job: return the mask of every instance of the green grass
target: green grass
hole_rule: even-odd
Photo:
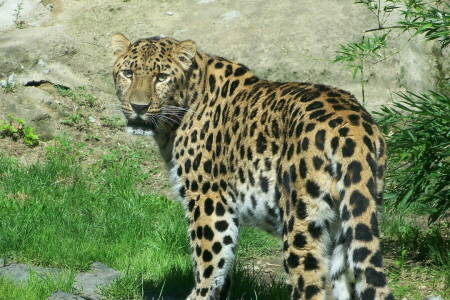
[[[416,205],[408,206],[404,205],[398,207],[394,210],[388,205],[388,211],[384,214],[382,222],[382,231],[384,235],[382,241],[382,248],[385,258],[390,287],[397,299],[422,299],[426,296],[434,295],[450,300],[450,255],[449,224],[442,221],[429,227],[426,216],[420,216],[417,211],[421,207]]]
[[[65,290],[70,291],[75,277],[75,273],[67,271],[57,276],[40,276],[31,272],[30,277],[26,283],[22,285],[18,285],[4,278],[0,278],[0,299],[5,300],[18,300],[41,299],[46,299],[52,292],[59,290]]]
[[[140,299],[143,293],[157,295],[161,292],[166,295],[185,297],[193,286],[193,278],[184,213],[182,205],[161,195],[144,194],[139,187],[151,175],[152,171],[143,171],[141,167],[142,161],[154,159],[145,153],[114,149],[93,162],[87,163],[89,152],[81,145],[74,145],[66,140],[60,140],[56,145],[48,148],[45,160],[29,166],[22,165],[13,158],[0,155],[0,256],[15,261],[63,268],[72,272],[86,269],[93,261],[100,261],[122,272],[123,276],[112,288],[104,293],[113,299]],[[282,283],[274,280],[275,291],[270,291],[270,285],[261,281],[259,276],[238,268],[235,272],[236,283],[233,290],[236,299],[283,299],[276,295],[282,294]],[[38,279],[32,279],[27,287],[22,286],[15,289],[13,284],[4,280],[0,282],[0,295],[14,299],[16,294],[25,293],[28,300],[45,299],[55,288],[70,292],[70,285],[50,284],[46,287]],[[265,252],[269,252],[273,244],[265,245],[270,238],[261,232],[244,232],[243,240],[256,238],[255,242]],[[243,249],[242,255],[255,255],[254,251]]]
[[[122,277],[103,294],[109,299],[142,299],[143,295],[152,295],[157,299],[159,295],[183,298],[190,292],[194,282],[183,208],[180,204],[163,196],[144,192],[146,182],[150,182],[155,174],[155,156],[147,151],[116,147],[99,156],[98,152],[89,150],[82,144],[76,145],[64,139],[47,149],[45,159],[32,165],[22,165],[13,157],[0,156],[0,256],[9,260],[43,266],[62,267],[70,274],[86,269],[93,261],[100,261],[113,268],[122,272]],[[440,293],[444,299],[450,297],[448,293],[450,270],[448,247],[448,224],[442,224],[425,230],[412,225],[407,221],[414,218],[414,210],[400,207],[392,213],[387,213],[383,221],[384,241],[389,281],[396,298],[419,299],[427,295]],[[238,248],[238,264],[234,271],[231,299],[288,299],[283,279],[247,269],[244,263],[250,259],[271,258],[281,254],[281,240],[254,228],[244,228],[241,233],[240,244]],[[26,286],[14,284],[6,280],[0,280],[0,294],[3,299],[45,299],[55,290],[59,289],[70,293],[73,277],[69,276],[47,280],[34,276]]]

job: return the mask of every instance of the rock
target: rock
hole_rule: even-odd
[[[48,300],[84,300],[86,299],[75,295],[69,294],[62,291],[56,291],[50,295],[47,299]]]
[[[200,4],[206,4],[214,2],[216,0],[197,0],[197,3]]]
[[[239,11],[233,10],[235,11],[231,11],[226,13],[221,16],[222,18],[222,20],[227,21],[243,16],[242,15]]]
[[[46,63],[41,59],[39,59],[38,64],[39,66],[44,67],[46,66]]]
[[[88,120],[90,123],[95,123],[96,121],[96,119],[94,117],[90,116],[89,115]]]
[[[110,286],[121,274],[121,273],[99,262],[94,262],[90,267],[89,271],[80,273],[76,276],[75,281],[72,287],[77,293],[83,297],[94,300],[101,300],[101,289]]]
[[[57,133],[56,119],[57,115],[52,115],[50,110],[47,110],[44,105],[49,103],[53,100],[52,96],[41,89],[34,87],[27,87],[19,90],[16,94],[20,100],[4,98],[4,103],[0,104],[0,110],[4,104],[5,106],[5,111],[11,114],[15,117],[23,119],[28,124],[34,128],[36,133],[42,141],[48,141],[54,139]],[[3,116],[0,112],[0,118],[4,120],[6,116]]]
[[[25,85],[30,82],[34,82],[45,81],[50,82],[55,85],[60,85],[65,86],[70,88],[74,88],[78,86],[86,86],[89,82],[84,78],[80,77],[73,72],[69,66],[59,63],[50,63],[46,65],[46,69],[37,68],[31,69],[25,74],[18,76],[17,81]]]
[[[171,16],[173,16],[174,13],[172,11],[168,11],[167,10],[166,15]]]
[[[61,269],[51,268],[47,268],[25,265],[27,264],[11,264],[1,267],[0,268],[0,278],[3,277],[13,282],[23,284],[27,284],[30,277],[31,272],[36,275],[43,277],[49,277],[47,276],[55,277],[62,273]]]
[[[29,270],[29,266],[21,264],[13,264],[11,265],[5,266],[1,268],[0,269],[0,278],[2,277],[6,278],[11,281],[17,283],[25,283],[28,281],[30,273]]]

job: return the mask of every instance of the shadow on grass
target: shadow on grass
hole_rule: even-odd
[[[257,271],[241,269],[238,265],[233,272],[233,280],[231,292],[229,299],[250,300],[285,300],[289,299],[287,292],[287,286],[281,278],[277,278],[264,276]],[[145,300],[178,300],[185,299],[190,292],[194,285],[193,274],[191,270],[186,270],[172,269],[167,277],[161,282],[145,282],[143,287]]]
[[[168,274],[164,280],[159,282],[149,281],[144,282],[143,287],[145,300],[154,300],[158,299],[164,300],[185,299],[190,292],[194,284],[193,274],[190,270],[186,270],[175,268],[166,273]]]

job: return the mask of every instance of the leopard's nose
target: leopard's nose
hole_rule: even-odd
[[[131,108],[139,115],[143,115],[144,114],[147,112],[150,105],[133,104],[131,104]]]

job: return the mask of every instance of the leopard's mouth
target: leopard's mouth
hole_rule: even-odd
[[[140,135],[151,136],[155,134],[155,124],[151,122],[146,122],[139,120],[132,120],[128,119],[127,121],[126,132],[130,134],[136,135]]]

